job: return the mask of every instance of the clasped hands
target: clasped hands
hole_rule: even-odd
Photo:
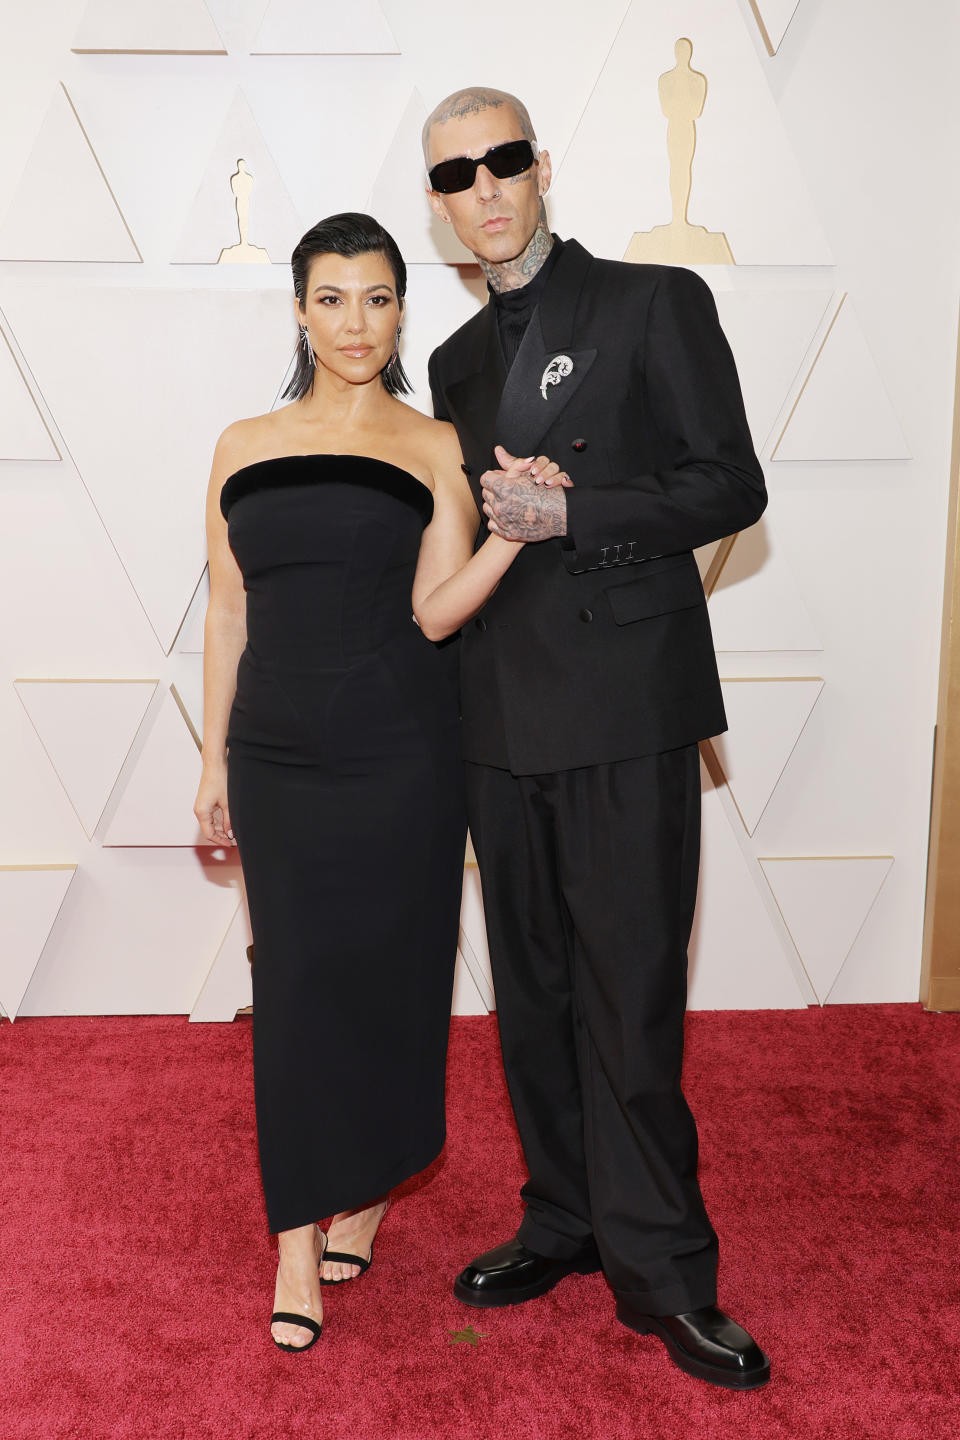
[[[566,500],[564,489],[574,485],[569,475],[545,456],[516,458],[498,444],[494,452],[502,469],[487,471],[480,477],[488,530],[504,539],[521,542],[536,542],[566,534]]]

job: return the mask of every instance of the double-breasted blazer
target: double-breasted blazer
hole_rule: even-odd
[[[482,519],[481,474],[496,466],[494,443],[519,456],[546,454],[570,474],[566,537],[526,545],[480,614],[465,626],[460,651],[465,758],[525,775],[604,763],[673,749],[723,731],[726,724],[704,593],[692,549],[754,524],[767,504],[764,479],[747,426],[736,369],[708,285],[688,269],[600,260],[572,240],[564,243],[508,375],[505,371],[492,301],[432,353],[429,369],[435,414],[456,426],[469,479]]]

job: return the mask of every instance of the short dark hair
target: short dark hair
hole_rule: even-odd
[[[345,212],[324,218],[305,233],[294,249],[291,259],[295,295],[302,309],[306,306],[306,289],[311,262],[319,255],[335,254],[348,258],[370,253],[382,254],[392,270],[398,299],[402,308],[407,282],[406,266],[395,240],[379,222],[367,214],[356,212]],[[295,372],[283,393],[283,399],[297,400],[312,390],[315,370],[301,343],[297,348]],[[381,370],[381,381],[390,395],[407,394],[412,388],[398,356],[397,361]]]

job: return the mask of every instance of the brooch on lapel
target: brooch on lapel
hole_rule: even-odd
[[[559,385],[563,378],[571,374],[574,367],[571,358],[563,353],[552,358],[544,371],[541,379],[540,390],[543,400],[547,399],[547,387]]]

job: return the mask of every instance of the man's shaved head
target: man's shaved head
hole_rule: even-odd
[[[535,144],[536,137],[528,111],[521,101],[511,94],[489,87],[471,87],[456,91],[438,104],[425,122],[422,134],[423,153],[427,170],[431,167],[430,136],[433,127],[454,119],[481,114],[487,110],[509,107],[514,112],[524,138]]]

